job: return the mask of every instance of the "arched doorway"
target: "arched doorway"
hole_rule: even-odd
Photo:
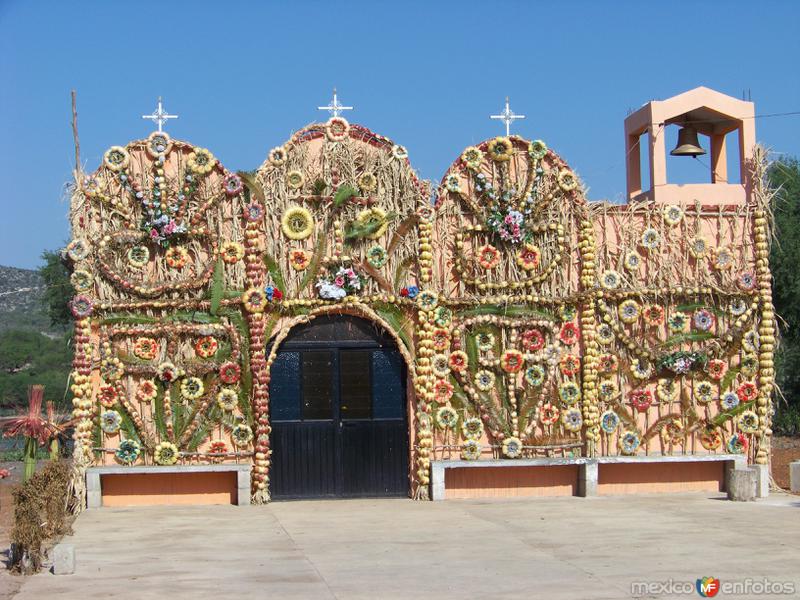
[[[272,366],[270,386],[271,448],[270,490],[272,499],[339,497],[407,496],[409,487],[408,464],[408,435],[406,401],[406,367],[393,339],[373,323],[352,316],[320,316],[309,323],[296,328],[281,345]]]

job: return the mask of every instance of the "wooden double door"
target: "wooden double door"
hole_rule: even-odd
[[[378,497],[407,496],[409,488],[407,417],[406,413],[405,364],[393,341],[368,321],[349,317],[320,317],[293,333],[282,345],[272,366],[270,387],[271,449],[270,490],[273,499],[341,497]]]

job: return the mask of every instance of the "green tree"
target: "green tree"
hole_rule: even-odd
[[[797,268],[800,263],[800,163],[797,158],[783,158],[771,164],[768,173],[770,185],[777,190],[775,209],[775,229],[776,241],[771,248],[770,263],[773,279],[773,298],[778,319],[781,340],[776,357],[776,381],[787,401],[778,401],[775,422],[776,431],[786,433],[800,433],[800,273]]]
[[[60,411],[69,410],[69,396],[67,386],[72,356],[72,351],[65,336],[51,337],[38,332],[10,330],[0,333],[0,414],[6,413],[24,405],[29,387],[34,384],[45,384],[45,400],[54,402]]]
[[[72,316],[68,307],[68,303],[75,293],[70,281],[70,273],[63,261],[59,252],[46,250],[42,253],[41,258],[45,263],[37,270],[47,286],[42,301],[53,325],[67,326],[72,323]]]

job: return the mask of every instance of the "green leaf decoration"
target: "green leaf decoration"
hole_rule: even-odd
[[[117,411],[121,417],[121,422],[120,427],[122,431],[124,431],[126,439],[131,439],[142,444],[142,440],[127,410],[121,407]]]
[[[105,325],[120,324],[148,324],[157,323],[159,319],[144,316],[128,315],[113,315],[102,319],[101,323]]]
[[[166,395],[165,390],[162,390],[153,401],[153,417],[155,426],[158,436],[161,440],[168,440],[164,409],[164,402]]]
[[[692,332],[690,333],[683,333],[672,336],[665,341],[661,346],[665,348],[677,345],[686,342],[692,342],[709,340],[716,336],[710,332]]]
[[[677,351],[660,356],[656,361],[656,366],[660,369],[666,369],[674,373],[683,372],[688,362],[688,370],[697,370],[705,367],[708,361],[708,355],[704,352]],[[683,368],[676,370],[676,366],[679,360],[683,362]]]
[[[716,316],[723,317],[727,316],[726,311],[719,309],[715,307],[700,303],[693,303],[677,306],[675,310],[682,312],[694,312],[695,310],[704,309],[708,310],[716,315]]]
[[[230,342],[227,340],[218,340],[218,349],[214,359],[220,363],[225,362],[229,360],[232,354],[232,348]]]
[[[213,272],[210,293],[210,311],[212,315],[216,315],[219,311],[220,305],[224,292],[224,267],[221,259],[217,259]]]
[[[739,404],[739,405],[729,411],[716,415],[711,421],[712,424],[717,427],[721,427],[726,422],[752,407],[755,403],[755,399],[748,402]]]
[[[507,391],[506,378],[503,373],[496,377],[495,384],[500,402],[500,405],[508,411],[514,410],[508,397]],[[506,433],[510,433],[510,423],[506,422],[506,420],[500,418],[500,414],[498,414],[497,418],[504,426]]]
[[[556,321],[557,319],[553,314],[542,310],[525,307],[517,306],[489,305],[482,305],[459,312],[459,316],[466,317],[485,315],[492,315],[514,317],[537,317],[545,320]]]
[[[250,370],[250,360],[249,345],[243,345],[241,352],[242,365],[241,388],[247,398],[249,398],[252,387],[252,374]],[[250,419],[252,420],[252,413],[249,412]],[[248,401],[248,408],[250,405]]]
[[[466,346],[465,351],[468,357],[469,371],[471,377],[476,373],[479,359],[479,351],[477,345],[477,336],[473,334],[466,337]]]
[[[275,327],[280,320],[282,316],[276,313],[270,313],[270,318],[266,321],[264,331],[265,338],[268,342],[268,346],[271,342],[269,342],[272,338]]]
[[[338,208],[341,206],[353,197],[357,195],[358,190],[347,184],[344,184],[338,188],[334,196],[333,201],[334,206]]]
[[[320,268],[321,262],[326,250],[327,240],[326,232],[328,228],[327,225],[325,229],[318,237],[314,252],[307,268],[298,288],[297,292],[299,293],[307,287],[317,276]]]
[[[732,383],[741,370],[740,367],[736,367],[728,370],[728,371],[721,381],[720,384],[720,390],[725,391],[729,389]]]
[[[187,425],[186,412],[186,408],[181,400],[179,386],[175,384],[170,386],[170,392],[168,400],[171,404],[172,414],[172,420],[174,436],[175,440],[179,440]]]
[[[391,328],[400,338],[404,344],[409,349],[413,348],[410,339],[405,327],[409,319],[399,307],[387,304],[383,304],[375,307],[375,311]]]
[[[103,445],[102,441],[103,439],[103,434],[99,418],[95,423],[92,432],[93,448],[101,448]],[[102,455],[102,451],[96,449],[94,452],[96,458],[100,458]]]
[[[464,393],[460,391],[460,387],[454,391],[453,397],[452,395],[451,399],[451,403],[452,407],[458,411],[469,407],[470,405],[468,398]]]
[[[183,445],[187,445],[192,438],[203,425],[208,425],[207,416],[213,407],[217,406],[213,398],[217,391],[217,386],[212,386],[208,378],[204,378],[204,384],[206,388],[205,394],[212,396],[209,402],[204,409],[202,405],[207,401],[208,397],[204,397],[193,404],[188,412],[188,416],[184,411],[182,422],[182,426],[179,434],[176,434],[176,438],[180,440]],[[192,434],[186,435],[189,430],[191,430]],[[202,408],[204,412],[200,412]]]
[[[191,452],[195,452],[198,448],[209,436],[212,430],[221,420],[220,409],[216,403],[212,402],[205,414],[199,417],[199,423],[187,442],[186,449]]]
[[[249,399],[249,392],[245,391],[244,387],[241,387],[238,392],[238,406],[241,413],[244,417],[247,423],[251,428],[255,426],[254,417],[251,403]],[[216,403],[214,403],[215,407]]]
[[[269,254],[265,253],[263,257],[263,261],[271,276],[273,284],[279,289],[284,292],[286,291],[286,284],[282,273],[276,260]]]
[[[318,178],[314,181],[312,189],[313,189],[313,194],[317,196],[322,196],[326,189],[327,185],[323,179]]]
[[[386,217],[372,219],[364,223],[357,221],[353,221],[347,224],[345,231],[345,241],[350,241],[363,239],[377,232],[383,225],[396,217],[396,213],[387,213]]]
[[[250,393],[252,389],[252,375],[250,369],[249,336],[249,330],[245,318],[241,312],[230,309],[224,309],[221,313],[238,332],[241,340],[240,347],[242,372],[241,376],[240,399],[239,405],[242,413],[246,418],[250,427],[254,426],[252,407],[249,401]],[[269,339],[279,316],[272,314],[265,326],[265,338]]]
[[[250,400],[250,396],[252,389],[252,375],[250,371],[250,357],[249,350],[242,350],[242,363],[243,361],[242,376],[240,382],[240,395],[239,406],[242,413],[251,427],[255,427],[254,417]]]
[[[232,325],[236,328],[243,340],[248,340],[249,330],[245,319],[240,311],[229,308],[225,308],[220,311],[219,316],[227,319],[231,325]]]
[[[177,322],[189,322],[205,324],[214,323],[218,323],[222,320],[217,316],[211,315],[211,314],[198,311],[180,311],[168,316],[162,318],[163,320]]]

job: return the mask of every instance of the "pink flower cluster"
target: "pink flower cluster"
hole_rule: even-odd
[[[323,278],[318,281],[316,285],[318,289],[320,297],[327,299],[340,299],[361,289],[362,285],[361,279],[357,273],[351,268],[340,267],[333,277],[333,279]]]

